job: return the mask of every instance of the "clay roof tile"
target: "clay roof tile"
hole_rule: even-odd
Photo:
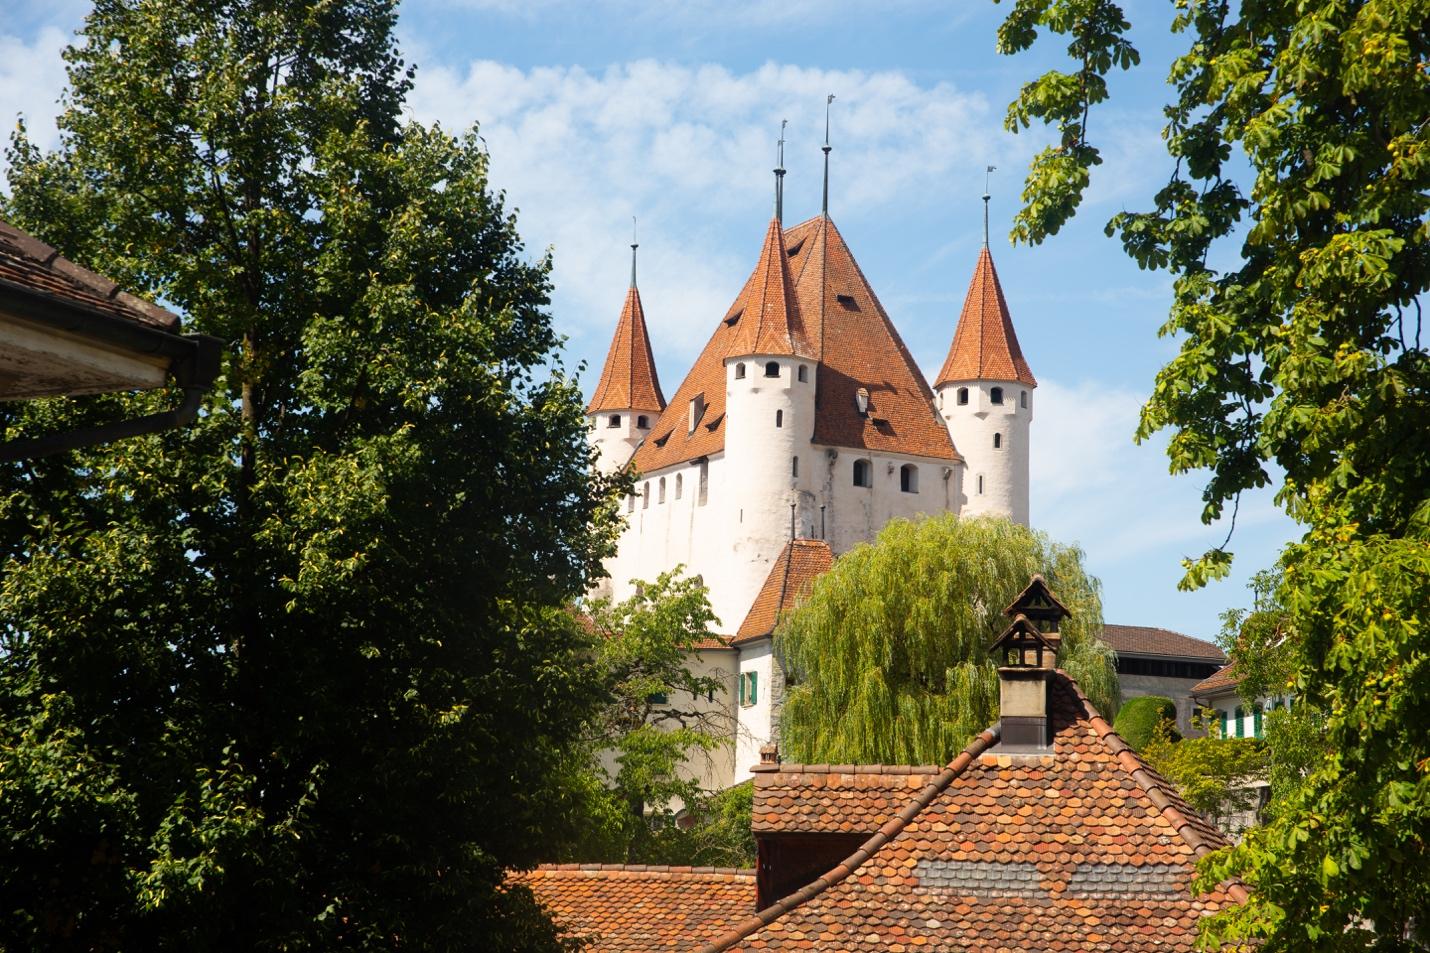
[[[659,383],[638,287],[632,282],[627,294],[599,381],[586,411],[591,414],[630,409],[660,413],[666,406]]]
[[[816,578],[829,570],[833,563],[833,553],[826,541],[794,538],[784,548],[773,564],[765,582],[738,630],[734,644],[771,634],[783,613],[791,609],[807,596]]]
[[[997,380],[1019,382],[1036,388],[1036,381],[1019,345],[1008,308],[989,249],[985,245],[980,253],[949,352],[935,385],[971,380]]]

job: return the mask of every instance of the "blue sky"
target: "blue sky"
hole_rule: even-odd
[[[553,314],[588,390],[599,370],[627,283],[631,215],[640,217],[641,287],[664,390],[669,396],[752,267],[771,208],[774,145],[781,119],[788,119],[785,221],[796,222],[819,211],[824,94],[835,93],[830,211],[918,362],[931,376],[947,350],[981,239],[984,166],[993,164],[992,248],[1022,346],[1040,383],[1033,426],[1032,517],[1035,527],[1086,549],[1090,569],[1102,579],[1107,621],[1163,626],[1210,639],[1222,609],[1246,603],[1245,578],[1268,565],[1296,530],[1264,493],[1244,500],[1232,548],[1237,557],[1233,578],[1194,594],[1176,592],[1180,559],[1221,541],[1226,528],[1200,525],[1201,476],[1169,477],[1161,439],[1133,446],[1138,408],[1176,344],[1156,336],[1171,297],[1166,275],[1140,271],[1101,230],[1116,210],[1143,208],[1171,171],[1159,137],[1166,68],[1175,49],[1166,32],[1170,3],[1127,0],[1145,61],[1134,74],[1114,80],[1113,101],[1092,117],[1091,132],[1105,159],[1077,221],[1043,246],[1012,248],[1006,237],[1028,161],[1043,142],[1039,129],[1015,136],[1002,130],[1003,111],[1022,83],[1060,61],[1060,47],[1046,43],[1017,58],[997,55],[994,33],[1008,6],[979,0],[788,0],[784,3],[704,0],[662,4],[625,0],[408,0],[399,27],[404,55],[419,68],[410,115],[457,132],[477,122],[492,154],[492,185],[505,191],[531,255],[550,249],[555,260]],[[72,0],[12,0],[0,25],[0,122],[23,112],[36,138],[53,143],[53,118],[65,78],[59,52],[88,7]]]

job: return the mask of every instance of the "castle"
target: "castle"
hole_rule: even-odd
[[[730,697],[709,704],[728,706],[737,729],[734,747],[704,772],[707,787],[723,787],[744,779],[776,732],[783,673],[771,654],[774,621],[839,554],[874,538],[888,520],[942,512],[1003,515],[1026,525],[1029,517],[1029,449],[1035,379],[1022,353],[985,237],[945,362],[930,388],[828,213],[828,148],[824,208],[819,216],[786,229],[782,222],[781,169],[776,170],[776,214],[767,227],[754,270],[669,402],[660,388],[632,258],[631,284],[587,416],[599,466],[607,473],[632,466],[640,479],[624,506],[626,523],[601,593],[621,600],[632,594],[632,580],[648,580],[680,564],[704,579],[724,640],[701,648],[698,666],[731,679]]]

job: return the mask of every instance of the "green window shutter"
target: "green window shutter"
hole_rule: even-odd
[[[745,678],[743,672],[737,676],[738,690],[738,701],[740,705],[744,706],[746,697]]]
[[[1259,739],[1263,737],[1263,709],[1258,705],[1253,709],[1254,725],[1254,737]]]
[[[758,674],[754,672],[749,673],[750,683],[749,699],[751,705],[757,704],[758,698],[757,683],[758,685]]]
[[[1221,729],[1220,736],[1223,738],[1229,738],[1229,714],[1224,709],[1220,713],[1220,723]]]
[[[1235,731],[1236,738],[1245,738],[1245,732],[1244,713],[1242,707],[1237,706],[1234,711],[1234,717],[1236,722]]]

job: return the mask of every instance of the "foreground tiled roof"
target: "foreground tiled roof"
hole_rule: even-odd
[[[793,310],[816,366],[816,417],[812,440],[821,445],[931,457],[950,461],[960,459],[933,405],[933,394],[832,221],[822,216],[785,230],[782,238],[793,283]],[[727,323],[751,292],[758,270],[716,329],[650,434],[634,455],[633,466],[644,474],[720,452],[724,449],[725,357],[748,352],[750,327],[744,314],[733,324]],[[698,395],[705,401],[705,414],[693,431],[689,430],[688,407]],[[859,413],[855,395],[861,387],[870,393],[868,414]]]
[[[873,833],[912,801],[943,768],[939,766],[854,765],[814,765],[780,764],[755,766],[752,827],[755,832]]]
[[[833,554],[826,541],[795,538],[788,543],[777,558],[736,635],[735,643],[771,634],[783,613],[791,609],[808,594],[815,578],[828,571],[833,565]]]
[[[628,409],[660,413],[666,406],[660,387],[638,288],[633,281],[629,289],[598,384],[586,410],[587,414]]]
[[[1192,694],[1209,694],[1226,691],[1235,688],[1240,682],[1241,678],[1233,663],[1225,666],[1206,679],[1193,686]]]
[[[608,953],[661,953],[687,950],[701,937],[708,937],[753,911],[756,899],[755,872],[722,868],[707,868],[570,864],[543,866],[511,879],[529,887],[567,933],[590,939],[592,949]]]
[[[1049,708],[1056,748],[1048,755],[1002,755],[989,751],[998,735],[987,730],[847,859],[819,879],[743,921],[700,950],[777,950],[882,951],[893,949],[1008,951],[1192,951],[1201,916],[1247,897],[1240,885],[1224,885],[1197,899],[1188,890],[1196,858],[1227,843],[1219,832],[1189,809],[1170,785],[1141,761],[1062,672],[1050,684]]]
[[[1149,655],[1201,659],[1218,662],[1225,661],[1225,653],[1217,646],[1209,642],[1166,629],[1154,627],[1117,625],[1109,624],[1104,626],[1102,639],[1120,655]]]
[[[980,253],[950,349],[935,386],[958,381],[985,380],[1016,381],[1035,388],[1036,381],[1021,351],[1006,302],[989,249],[985,245]]]
[[[0,221],[0,284],[56,303],[78,307],[162,330],[177,332],[181,321],[176,315],[154,304],[123,291],[113,282],[65,259],[53,248],[4,221]]]

